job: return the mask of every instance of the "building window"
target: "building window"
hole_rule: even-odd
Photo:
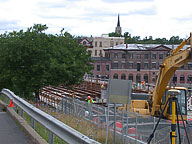
[[[163,54],[159,54],[159,59],[163,59]]]
[[[149,57],[149,55],[148,54],[144,54],[144,59],[148,59]]]
[[[109,65],[107,63],[106,67],[106,71],[109,71]]]
[[[129,59],[133,59],[133,53],[129,53]]]
[[[95,50],[95,56],[97,56],[97,50]]]
[[[102,50],[100,50],[99,56],[102,57],[103,55],[102,54]]]
[[[125,69],[126,67],[126,63],[123,62],[122,65],[122,69]]]
[[[137,59],[141,59],[141,54],[137,54]]]
[[[148,75],[146,73],[144,76],[144,80],[147,84],[148,82]]]
[[[110,58],[110,54],[109,53],[105,53],[105,57]]]
[[[192,70],[192,64],[188,64],[188,70]]]
[[[152,82],[155,83],[156,79],[155,81],[155,78],[152,78]]]
[[[129,68],[132,69],[133,67],[133,63],[129,63]]]
[[[122,53],[122,58],[126,58],[126,54],[124,53]]]
[[[113,68],[117,69],[118,67],[118,63],[116,62],[117,63],[113,63]]]
[[[152,59],[156,59],[156,54],[152,54]]]
[[[185,83],[185,79],[184,75],[181,75],[180,78],[180,83]]]
[[[184,65],[179,68],[183,70],[184,69]]]
[[[139,83],[141,82],[141,76],[142,75],[138,74],[136,76],[136,82]]]
[[[118,74],[114,74],[113,77],[113,79],[118,79]]]
[[[114,53],[114,58],[118,58],[118,53]]]
[[[156,63],[152,63],[152,68],[155,69],[156,69]]]
[[[149,68],[149,64],[148,63],[144,63],[144,69],[148,69]]]
[[[129,75],[128,79],[133,81],[133,74],[129,74]]]
[[[95,41],[95,47],[97,47],[97,41]]]
[[[87,45],[86,41],[83,41],[83,45],[86,46]]]
[[[118,42],[116,42],[116,45],[118,45]]]
[[[102,42],[100,42],[99,45],[99,47],[102,47]]]
[[[114,42],[112,41],[110,41],[110,47],[113,47],[114,46]]]
[[[137,71],[140,71],[141,67],[141,64],[139,63],[137,63]]]
[[[97,71],[100,71],[100,65],[97,65]]]
[[[174,74],[173,79],[173,83],[177,83],[177,76],[178,75]]]
[[[192,75],[189,75],[188,78],[187,82],[188,80],[188,83],[192,83]]]
[[[122,74],[121,77],[122,80],[126,80],[126,75],[124,74]]]

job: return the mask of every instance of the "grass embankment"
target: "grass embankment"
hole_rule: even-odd
[[[106,128],[101,128],[101,124],[99,127],[93,123],[89,121],[87,121],[83,118],[73,115],[69,115],[65,114],[62,112],[57,112],[48,106],[49,107],[45,107],[45,106],[40,109],[47,113],[51,115],[62,122],[76,130],[85,135],[101,143],[105,143],[106,133]],[[113,143],[113,137],[112,133],[109,133],[108,142],[109,143]]]

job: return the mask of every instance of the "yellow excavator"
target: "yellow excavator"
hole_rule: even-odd
[[[164,108],[163,117],[170,120],[172,119],[172,113],[171,104],[167,104],[165,107],[165,105],[171,95],[167,93],[171,90],[175,89],[180,91],[177,96],[178,102],[179,103],[184,120],[187,120],[187,88],[183,87],[173,87],[167,85],[174,74],[176,70],[191,60],[192,44],[192,33],[191,33],[189,38],[185,40],[175,49],[171,50],[169,56],[165,58],[163,62],[160,66],[160,70],[158,76],[153,92],[151,96],[149,94],[149,99],[143,100],[137,100],[131,99],[131,101],[129,107],[129,111],[132,112],[137,112],[140,114],[147,114],[159,117],[162,112]],[[183,49],[183,47],[189,43],[190,41],[190,47]],[[118,109],[125,109],[125,107],[122,107]],[[178,114],[180,120],[180,114]]]
[[[184,118],[184,120],[187,120],[187,88],[183,87],[167,87],[168,83],[174,74],[176,70],[191,60],[192,54],[192,33],[191,33],[189,38],[184,40],[176,49],[174,49],[170,52],[169,56],[165,58],[163,62],[160,66],[160,70],[158,76],[155,87],[153,91],[152,97],[151,114],[153,116],[159,116],[163,109],[165,108],[163,114],[164,117],[171,120],[172,119],[172,115],[170,103],[165,107],[165,103],[167,102],[170,96],[171,95],[167,94],[170,89],[175,89],[180,91],[180,92],[177,96],[178,102],[180,106],[182,114]],[[183,49],[183,47],[189,43],[190,40],[190,47]],[[180,120],[180,116],[179,114],[179,118]]]

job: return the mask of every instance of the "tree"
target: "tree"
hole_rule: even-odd
[[[173,36],[169,39],[169,43],[172,44],[179,44],[184,40],[178,37],[180,36]]]
[[[114,32],[110,33],[109,32],[109,37],[122,37],[122,35],[118,33]]]
[[[43,32],[49,28],[45,25],[36,24],[32,27],[28,28],[24,33],[23,29],[18,32],[14,31],[9,33],[5,33],[0,36],[0,88],[7,88],[13,91],[17,94],[21,96],[25,96],[27,98],[31,98],[33,91],[38,96],[39,89],[46,85],[56,85],[63,84],[67,86],[70,86],[78,83],[82,80],[85,73],[90,73],[90,71],[93,67],[91,63],[92,61],[90,55],[86,52],[86,48],[78,44],[74,37],[67,32],[61,31],[61,34],[57,35],[47,34]]]

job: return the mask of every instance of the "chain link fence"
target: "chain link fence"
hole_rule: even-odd
[[[110,143],[110,141],[114,141],[121,144],[128,143],[147,143],[147,140],[152,133],[156,125],[159,118],[152,117],[147,115],[141,115],[134,113],[123,111],[115,110],[112,104],[107,107],[95,104],[89,103],[85,101],[81,101],[77,99],[63,96],[62,100],[57,103],[48,103],[53,106],[52,111],[59,112],[62,118],[62,114],[69,115],[80,119],[84,121],[88,121],[94,124],[94,129],[90,130],[88,136],[94,139],[96,138],[94,130],[98,129],[102,129],[106,132],[103,133],[106,134],[107,127],[108,125],[108,134],[109,132],[108,139],[105,134],[106,143]],[[163,119],[161,119],[154,134],[154,136],[151,142],[153,144],[166,144],[171,143],[170,139],[171,125],[171,121]],[[180,123],[180,133],[177,131],[178,127],[176,129],[176,143],[179,143],[179,141],[184,144],[184,143],[188,143],[186,134],[182,123]],[[190,141],[192,136],[192,124],[185,124],[186,128]],[[47,101],[41,97],[41,101]],[[45,107],[47,105],[41,105],[41,108]],[[51,115],[50,107],[49,112]],[[180,134],[180,140],[179,139],[179,134]]]

